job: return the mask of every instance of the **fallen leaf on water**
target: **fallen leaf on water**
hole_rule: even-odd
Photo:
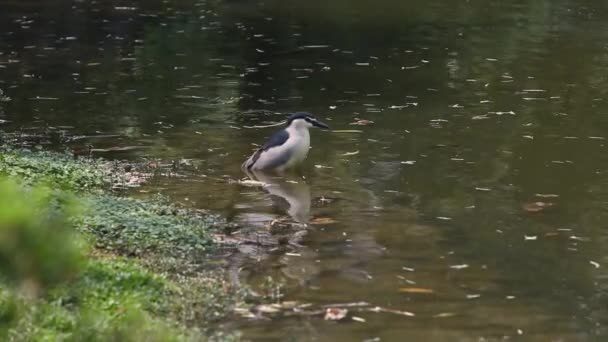
[[[94,149],[96,148],[90,149],[90,152],[115,152],[128,151],[145,148],[141,146],[126,146],[124,147],[114,147],[104,148]]]
[[[452,269],[456,269],[458,270],[467,268],[470,266],[467,264],[462,264],[460,265],[454,265],[448,266]]]
[[[522,208],[526,211],[529,212],[539,212],[554,205],[553,203],[549,202],[543,202],[537,201],[539,202],[532,202],[523,204]]]
[[[327,308],[325,312],[324,320],[340,320],[344,318],[345,318],[348,313],[348,309],[334,308]]]
[[[333,219],[325,217],[317,217],[319,218],[315,218],[309,221],[309,224],[316,225],[332,224],[338,222]]]
[[[383,312],[395,314],[403,316],[412,317],[416,316],[415,315],[414,313],[406,311],[396,310],[380,307],[376,307],[370,308],[365,311],[378,312]]]
[[[284,309],[292,309],[296,307],[301,305],[299,302],[295,301],[285,301],[278,304]]]
[[[323,306],[324,308],[328,308],[341,307],[339,308],[348,307],[363,307],[368,306],[371,304],[362,301],[362,302],[339,303],[335,303]]]
[[[361,133],[364,131],[358,130],[333,130],[330,132],[337,133]]]
[[[252,319],[256,318],[256,315],[253,313],[247,308],[236,308],[235,307],[234,312],[244,318],[247,318]]]
[[[442,313],[440,313],[433,316],[433,317],[438,318],[444,318],[456,316],[456,313],[446,312]]]
[[[280,307],[277,305],[273,305],[275,304],[269,305],[262,304],[253,308],[253,310],[262,313],[276,313],[280,311]]]
[[[399,292],[409,293],[424,294],[433,294],[434,292],[434,290],[426,288],[401,288],[400,287]]]
[[[267,186],[267,184],[263,182],[251,180],[239,180],[238,182],[240,185],[253,187],[262,186]]]
[[[349,124],[352,125],[361,125],[361,126],[373,124],[374,122],[374,121],[363,119],[355,118],[356,121],[352,123]]]
[[[535,196],[543,198],[556,198],[560,196],[556,194],[544,194],[538,193],[536,194],[535,195]]]
[[[585,237],[581,237],[573,235],[569,237],[569,239],[583,242],[587,242],[592,241],[589,238]]]

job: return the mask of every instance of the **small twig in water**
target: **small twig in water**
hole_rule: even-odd
[[[266,128],[280,126],[286,123],[286,121],[282,121],[277,123],[269,125],[261,125],[247,126],[243,126],[243,128],[253,129]]]

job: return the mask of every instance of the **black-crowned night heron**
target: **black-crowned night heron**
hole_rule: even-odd
[[[250,170],[277,171],[282,172],[299,164],[306,159],[308,153],[310,148],[310,139],[309,128],[314,127],[318,127],[328,129],[329,127],[315,118],[310,113],[304,112],[298,112],[289,116],[286,126],[272,135],[270,139],[260,148],[246,161],[242,165],[243,169]]]

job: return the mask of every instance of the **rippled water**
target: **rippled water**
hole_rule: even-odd
[[[65,143],[77,149],[91,145],[102,155],[119,158],[155,158],[185,166],[182,177],[158,178],[146,191],[159,191],[187,204],[219,212],[241,224],[245,242],[227,265],[241,270],[238,280],[257,286],[270,276],[283,284],[283,300],[324,305],[362,301],[398,312],[354,312],[343,322],[328,322],[319,317],[287,317],[270,320],[241,320],[234,324],[249,340],[383,340],[456,341],[518,339],[545,341],[600,340],[607,338],[608,218],[607,131],[608,5],[585,1],[311,1],[192,1],[100,2],[58,1],[0,1],[0,87],[11,100],[0,100],[0,120],[4,129],[47,133],[41,144]],[[240,164],[274,129],[250,127],[276,123],[292,110],[308,110],[340,132],[312,131],[312,149],[302,175],[281,179],[258,176],[273,185],[265,189],[240,185]],[[314,222],[309,227],[269,225],[275,219]],[[126,152],[104,153],[105,148],[130,147]],[[281,248],[262,247],[283,239]],[[353,314],[366,322],[350,320]]]

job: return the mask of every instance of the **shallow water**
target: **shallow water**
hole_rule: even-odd
[[[344,322],[328,322],[319,317],[287,317],[270,320],[241,320],[230,326],[241,329],[248,340],[383,340],[453,341],[518,339],[543,341],[602,340],[607,337],[608,235],[604,222],[608,217],[607,132],[608,5],[583,1],[332,1],[263,1],[96,2],[0,1],[0,87],[11,100],[0,100],[0,128],[45,133],[39,143],[85,149],[91,144],[97,155],[119,158],[150,158],[178,165],[180,177],[157,177],[145,191],[158,191],[186,204],[219,212],[239,223],[250,242],[243,244],[229,265],[242,269],[238,280],[258,287],[269,275],[282,284],[283,300],[324,305],[362,301],[410,315],[352,311]],[[249,187],[233,182],[245,177],[238,166],[274,128],[246,128],[276,123],[293,110],[308,110],[340,132],[312,130],[312,150],[301,174],[285,179],[264,178],[270,188]],[[313,221],[309,227],[269,225],[274,220]],[[272,247],[281,238],[289,240],[281,248]],[[127,147],[126,151],[103,152],[115,147]],[[350,320],[354,314],[366,322]]]

